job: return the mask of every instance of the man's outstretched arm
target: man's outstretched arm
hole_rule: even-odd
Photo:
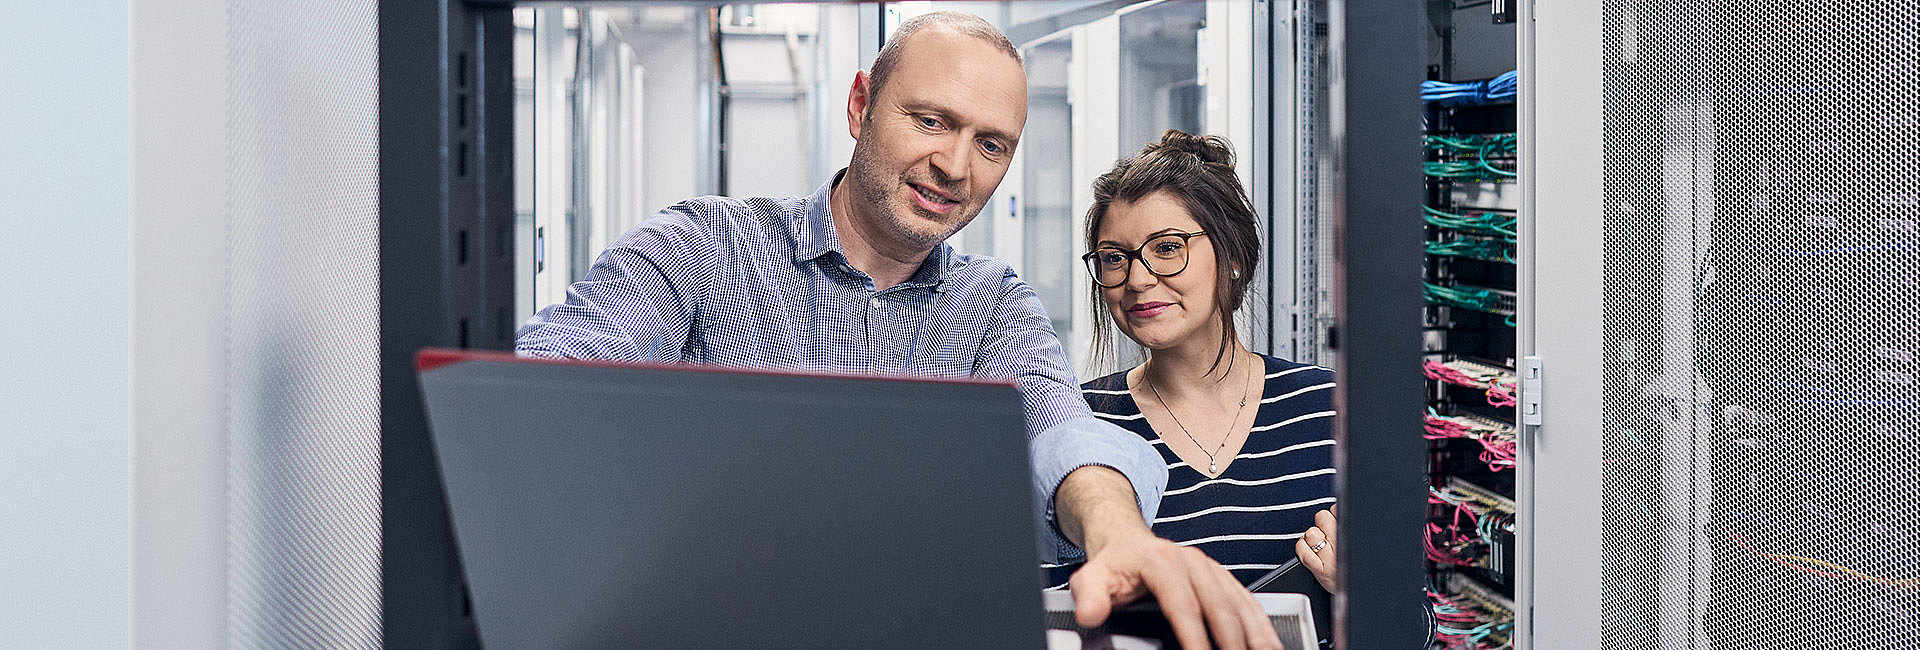
[[[1150,593],[1155,596],[1185,648],[1206,648],[1209,635],[1222,648],[1280,648],[1278,637],[1258,603],[1226,569],[1200,551],[1154,536],[1147,523],[1157,511],[1166,478],[1164,460],[1139,436],[1094,417],[1081,394],[1063,350],[1035,293],[1009,272],[999,320],[982,353],[975,375],[1014,377],[1022,394],[1028,421],[1035,486],[1049,542],[1042,559],[1047,563],[1075,559],[1083,548],[1089,560],[1070,581],[1081,624],[1099,625],[1113,609]]]
[[[564,301],[543,308],[516,332],[516,352],[530,356],[628,361],[682,362],[682,352],[693,325],[694,313],[713,282],[719,263],[717,248],[690,208],[684,204],[663,210],[626,233],[598,256],[585,278],[568,286]]]
[[[1183,648],[1278,649],[1282,646],[1263,609],[1230,572],[1199,550],[1156,537],[1139,514],[1131,485],[1121,473],[1102,466],[1087,466],[1070,473],[1055,494],[1057,522],[1068,539],[1086,550],[1088,562],[1070,578],[1069,586],[1076,602],[1076,620],[1085,627],[1103,623],[1113,609],[1152,593]]]

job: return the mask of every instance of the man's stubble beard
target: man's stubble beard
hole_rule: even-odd
[[[851,187],[854,202],[867,213],[870,225],[921,250],[932,250],[977,216],[982,206],[974,206],[971,213],[965,212],[968,208],[964,203],[957,207],[959,219],[950,230],[938,233],[924,232],[910,225],[907,218],[895,212],[889,202],[887,181],[875,168],[875,153],[867,140],[857,141],[850,165]],[[905,186],[906,180],[904,171],[890,179]],[[866,133],[872,133],[872,124],[868,120],[864,124]]]

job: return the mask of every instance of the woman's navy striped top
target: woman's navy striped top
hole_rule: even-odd
[[[1142,436],[1162,454],[1169,472],[1168,485],[1152,528],[1157,535],[1184,545],[1196,546],[1247,584],[1295,556],[1294,541],[1313,525],[1313,514],[1334,504],[1332,371],[1262,355],[1267,369],[1260,405],[1247,441],[1220,477],[1210,479],[1181,460],[1149,425],[1127,388],[1125,371],[1088,382],[1081,387],[1095,415]],[[1049,587],[1063,587],[1079,563],[1061,566],[1046,565]]]

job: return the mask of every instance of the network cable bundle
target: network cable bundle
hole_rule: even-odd
[[[1441,105],[1494,104],[1513,101],[1517,93],[1517,71],[1511,71],[1486,80],[1459,82],[1450,82],[1430,80],[1422,84],[1422,99],[1427,102]]]
[[[1518,383],[1515,368],[1516,285],[1515,252],[1518,237],[1516,139],[1513,100],[1517,90],[1516,75],[1510,72],[1490,79],[1453,82],[1434,80],[1423,83],[1422,94],[1427,103],[1424,174],[1427,189],[1419,220],[1425,233],[1424,293],[1425,359],[1421,371],[1430,388],[1421,436],[1429,442],[1429,518],[1425,528],[1429,597],[1437,623],[1438,647],[1448,650],[1474,650],[1509,647],[1514,633],[1513,577],[1516,514],[1513,477],[1518,454],[1515,417]]]

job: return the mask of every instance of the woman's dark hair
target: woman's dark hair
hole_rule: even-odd
[[[1093,200],[1086,217],[1086,246],[1089,251],[1098,246],[1100,228],[1113,202],[1133,203],[1157,192],[1165,192],[1180,200],[1205,233],[1216,255],[1216,309],[1224,328],[1213,368],[1220,366],[1237,334],[1233,315],[1241,307],[1261,256],[1255,209],[1234,171],[1234,155],[1228,142],[1217,136],[1197,136],[1177,130],[1168,130],[1157,143],[1150,144],[1136,155],[1118,160],[1112,169],[1095,179]],[[1097,368],[1112,358],[1112,326],[1109,318],[1094,318],[1092,359]],[[1096,315],[1109,312],[1100,288],[1089,279],[1090,296]],[[1238,279],[1232,276],[1233,269],[1241,270]]]

